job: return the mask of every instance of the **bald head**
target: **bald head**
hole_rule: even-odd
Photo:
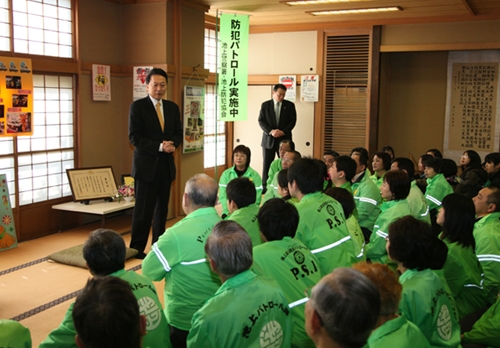
[[[214,207],[217,199],[217,195],[218,187],[217,183],[211,178],[205,174],[196,174],[190,179],[186,182],[185,190],[184,194],[189,199],[184,204],[193,208]]]

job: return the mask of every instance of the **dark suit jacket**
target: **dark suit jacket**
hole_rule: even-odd
[[[159,151],[160,144],[165,140],[173,142],[176,148],[181,144],[183,133],[179,108],[175,103],[166,100],[162,100],[164,120],[164,131],[162,132],[159,120],[154,106],[149,96],[135,101],[131,104],[129,114],[129,139],[131,143],[135,148],[134,153],[132,171],[132,176],[148,182],[153,180],[159,161],[167,161],[170,173],[170,177],[173,182],[176,173],[174,159],[172,153],[165,153]]]
[[[286,100],[282,101],[279,124],[276,124],[276,120],[274,108],[274,100],[272,99],[263,103],[262,104],[258,120],[260,126],[263,131],[261,146],[268,149],[271,149],[275,147],[276,143],[284,139],[288,139],[292,140],[292,130],[296,123],[296,111],[294,103]],[[285,134],[282,138],[275,138],[268,133],[275,129],[281,129]]]

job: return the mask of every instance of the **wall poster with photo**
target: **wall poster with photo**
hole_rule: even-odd
[[[184,86],[184,99],[183,118],[184,130],[183,153],[189,153],[203,150],[204,144],[204,109],[205,87]]]
[[[22,58],[4,57],[0,57],[0,136],[8,136],[29,135],[33,135],[33,84],[31,59]]]

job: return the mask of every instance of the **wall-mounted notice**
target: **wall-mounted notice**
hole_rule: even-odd
[[[319,94],[319,75],[301,75],[301,96],[300,100],[304,102],[317,102]]]
[[[93,95],[93,101],[111,101],[110,66],[106,65],[102,65],[92,64],[92,75],[93,87],[92,91]]]
[[[296,76],[294,75],[291,75],[287,76],[279,76],[279,83],[283,84],[287,89],[285,99],[294,102],[296,99]]]

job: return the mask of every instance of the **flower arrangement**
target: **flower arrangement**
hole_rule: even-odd
[[[120,202],[123,197],[126,201],[130,201],[134,196],[135,192],[133,183],[129,185],[124,184],[120,186],[113,196],[113,198],[118,198],[118,202]]]

